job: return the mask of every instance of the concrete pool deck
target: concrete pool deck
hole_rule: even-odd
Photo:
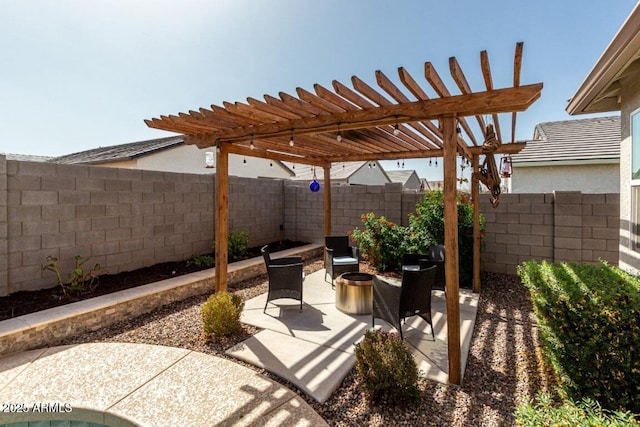
[[[102,424],[113,427],[178,425],[267,426],[322,426],[327,424],[306,402],[286,387],[261,375],[250,369],[224,359],[184,349],[140,344],[110,343],[92,343],[32,350],[0,358],[0,403],[12,412],[0,412],[0,424],[46,420],[77,420]],[[46,405],[56,410],[35,412],[36,404]]]

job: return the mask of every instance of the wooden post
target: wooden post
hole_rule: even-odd
[[[457,183],[457,154],[456,150],[457,144],[456,121],[454,117],[442,119],[443,133],[443,142],[444,196],[444,222],[445,226],[444,233],[445,257],[446,293],[447,320],[449,375],[449,383],[461,385],[461,355],[460,332],[459,293],[458,242]]]
[[[471,185],[472,191],[471,195],[473,208],[473,280],[473,293],[479,293],[481,288],[480,275],[480,248],[481,244],[480,235],[480,211],[479,188],[479,155],[474,154],[472,158],[472,176]]]
[[[228,168],[228,150],[225,144],[221,144],[216,150],[216,178],[215,182],[216,188],[216,212],[215,235],[215,293],[219,292],[226,291],[227,287],[228,244],[228,200],[229,191]]]
[[[332,220],[331,215],[331,183],[330,172],[331,164],[323,167],[324,179],[324,235],[326,236],[331,235],[332,230],[331,227]]]

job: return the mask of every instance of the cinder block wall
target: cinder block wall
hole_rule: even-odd
[[[8,232],[8,286],[5,293],[50,287],[56,284],[54,275],[40,268],[48,255],[60,259],[60,269],[64,276],[74,267],[74,256],[91,257],[84,267],[98,263],[108,269],[109,273],[131,270],[161,262],[185,259],[196,253],[202,253],[210,250],[213,233],[213,182],[211,176],[167,173],[149,171],[29,162],[6,161],[6,173],[8,208],[7,222]]]
[[[556,192],[545,194],[501,194],[499,206],[494,210],[490,204],[488,195],[481,195],[481,211],[486,219],[485,230],[486,234],[483,239],[482,270],[492,272],[515,274],[517,265],[529,259],[556,261],[597,262],[600,258],[614,264],[618,264],[619,208],[619,194],[583,194],[579,192]]]
[[[10,161],[0,156],[0,296],[22,290],[33,290],[56,286],[54,273],[41,270],[48,255],[59,258],[63,278],[74,266],[74,258],[77,254],[90,260],[83,267],[90,267],[98,263],[112,273],[128,271],[162,262],[185,260],[193,255],[211,252],[214,238],[214,175],[203,175],[30,162]],[[244,230],[249,233],[251,247],[278,240],[283,237],[284,212],[283,181],[230,177],[229,218],[230,232]]]
[[[234,232],[244,230],[250,235],[250,246],[256,246],[284,239],[284,198],[283,191],[284,185],[282,180],[240,178],[233,176],[229,176],[229,231]]]
[[[391,221],[400,223],[402,216],[402,186],[398,182],[384,185],[366,186],[333,186],[331,194],[332,200],[332,234],[338,235],[344,234],[356,227],[362,228],[361,217],[363,213],[372,212],[379,216],[383,215]],[[288,181],[284,183],[285,206],[285,234],[288,239],[306,241],[316,243],[322,243],[324,239],[324,186],[316,193],[311,192],[307,185]]]
[[[0,155],[0,296],[22,290],[34,290],[56,285],[54,274],[41,271],[47,255],[60,258],[63,275],[72,269],[75,255],[90,257],[88,264],[100,263],[111,273],[131,270],[161,262],[183,260],[212,250],[215,217],[214,200],[214,176],[28,162],[10,161]],[[514,274],[517,265],[528,259],[591,262],[602,258],[614,264],[618,263],[619,209],[619,194],[583,194],[579,192],[557,192],[553,194],[503,194],[498,209],[492,209],[487,195],[481,195],[481,211],[487,220],[481,268],[485,271]],[[230,231],[247,230],[253,247],[283,238],[320,243],[324,236],[324,188],[313,194],[305,183],[230,177],[229,215]],[[362,227],[361,214],[373,212],[402,225],[408,225],[408,215],[424,194],[402,190],[400,183],[381,186],[336,186],[332,188],[332,229],[334,234],[344,234],[356,227]]]

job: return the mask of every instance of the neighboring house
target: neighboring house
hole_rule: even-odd
[[[417,174],[415,170],[394,170],[386,172],[391,182],[397,183],[401,183],[403,187],[403,190],[420,190],[421,186],[421,180]]]
[[[620,118],[615,116],[541,123],[536,125],[533,140],[526,141],[526,147],[519,153],[512,156],[512,177],[506,182],[510,182],[509,192],[518,193],[549,193],[555,191],[581,191],[587,193],[619,193],[620,133]]]
[[[343,162],[333,163],[330,172],[331,183],[339,185],[381,185],[392,182],[378,161],[361,162]],[[294,171],[296,176],[291,179],[298,181],[313,181],[314,169],[316,178],[320,183],[324,178],[324,172],[323,168],[306,165],[284,162],[285,166]]]
[[[640,2],[631,13],[569,102],[567,110],[571,115],[593,113],[620,112],[620,213],[619,266],[636,274],[640,272],[640,51]]]
[[[111,167],[160,171],[169,172],[203,174],[212,174],[216,172],[215,164],[211,167],[206,167],[205,161],[207,152],[211,152],[211,156],[215,157],[212,149],[199,149],[194,145],[185,145],[182,136],[169,137],[93,149],[54,158],[49,162],[71,164],[87,164]],[[247,157],[231,154],[229,158],[229,175],[254,178],[290,178],[294,174],[282,162],[252,157]]]

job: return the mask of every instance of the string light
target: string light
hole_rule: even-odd
[[[273,163],[271,160],[270,162],[270,166],[272,169],[273,165]]]
[[[340,124],[338,124],[338,130],[337,134],[336,139],[337,142],[341,142],[342,140],[342,133],[340,129]]]
[[[246,166],[247,166],[247,161],[245,156],[243,159],[243,165]]]
[[[294,141],[293,128],[291,131],[291,136],[289,142],[289,146],[292,147],[294,146]]]
[[[393,134],[394,136],[398,136],[400,133],[398,122],[398,116],[396,116],[396,122],[394,127]]]
[[[250,145],[250,149],[253,150],[255,149],[253,138],[253,133],[251,136]]]

